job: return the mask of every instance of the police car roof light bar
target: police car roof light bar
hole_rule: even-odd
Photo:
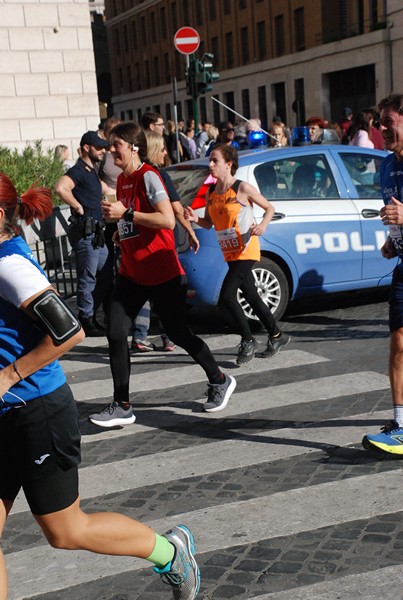
[[[213,96],[211,96],[212,100],[216,102],[225,108],[241,118],[245,121],[249,123],[251,123],[255,126],[257,125],[256,124],[239,113]],[[268,132],[262,128],[260,130],[271,138],[276,141],[278,146],[282,146],[281,145],[275,136],[272,135]]]

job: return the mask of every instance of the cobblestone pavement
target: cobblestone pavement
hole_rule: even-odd
[[[161,526],[187,519],[197,539],[202,577],[200,599],[213,600],[232,598],[243,600],[286,593],[282,598],[320,598],[388,598],[388,580],[382,578],[386,568],[401,567],[403,543],[403,524],[398,495],[401,491],[402,462],[368,454],[359,444],[364,433],[376,430],[392,414],[387,376],[388,331],[385,293],[336,296],[294,305],[280,324],[293,338],[289,346],[268,365],[255,358],[255,371],[248,367],[234,368],[236,338],[230,336],[215,313],[199,311],[190,315],[193,328],[205,337],[224,369],[232,369],[239,385],[225,412],[214,419],[194,408],[194,401],[204,397],[205,383],[190,358],[179,351],[168,355],[161,352],[132,357],[132,377],[143,375],[150,384],[133,395],[137,424],[111,432],[90,426],[86,417],[111,399],[104,391],[110,379],[105,339],[85,341],[62,361],[79,405],[83,436],[81,475],[85,511],[112,510]],[[10,573],[10,600],[26,599],[49,600],[150,600],[170,598],[170,591],[144,562],[132,567],[126,560],[73,553],[70,564],[64,552],[49,549],[24,504],[9,519],[2,543]],[[366,574],[368,587],[352,588],[351,576]],[[35,574],[42,564],[47,564],[46,577]],[[113,482],[118,465],[121,470],[116,489]],[[256,332],[259,342],[263,347],[265,334]],[[101,493],[97,487],[99,476],[104,483]],[[26,561],[26,573],[19,566]],[[372,574],[377,583],[373,592]],[[177,375],[183,367],[184,379]]]

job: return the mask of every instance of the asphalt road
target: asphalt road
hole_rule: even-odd
[[[401,462],[371,455],[360,446],[364,433],[377,430],[392,415],[387,370],[388,340],[386,294],[378,291],[325,297],[293,304],[280,325],[293,339],[282,353],[270,360],[257,358],[242,368],[235,367],[237,337],[227,331],[216,311],[190,311],[191,326],[205,337],[224,370],[236,376],[238,386],[225,412],[213,415],[201,412],[206,384],[203,371],[181,350],[166,354],[161,351],[133,356],[131,387],[137,422],[130,426],[107,432],[89,424],[86,416],[110,401],[112,389],[105,338],[85,340],[62,361],[79,406],[83,436],[80,494],[86,511],[115,510],[145,521],[162,532],[174,523],[185,522],[194,531],[202,577],[200,598],[212,600],[235,598],[241,600],[376,599],[400,598],[403,533],[401,502],[403,480]],[[47,546],[22,497],[18,498],[2,539],[10,576],[10,600],[150,600],[170,598],[172,594],[144,561],[78,552],[57,551]],[[265,339],[263,331],[255,333],[263,350]]]

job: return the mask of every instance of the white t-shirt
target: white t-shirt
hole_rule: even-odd
[[[19,308],[23,302],[32,296],[40,292],[49,287],[49,282],[45,276],[26,258],[18,254],[14,254],[0,259],[0,296],[9,303]]]

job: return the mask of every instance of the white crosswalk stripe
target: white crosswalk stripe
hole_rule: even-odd
[[[157,430],[189,425],[196,433],[198,425],[221,422],[230,428],[234,421],[234,435],[229,439],[204,439],[202,445],[189,443],[182,447],[109,462],[106,478],[104,464],[91,464],[80,469],[80,495],[83,500],[118,494],[159,484],[179,483],[188,478],[222,473],[259,465],[281,466],[283,461],[336,448],[358,445],[366,430],[362,422],[380,422],[390,417],[390,411],[356,411],[343,417],[290,426],[287,412],[296,406],[300,406],[301,417],[305,406],[335,401],[343,397],[364,397],[373,392],[386,392],[390,384],[386,375],[370,370],[328,375],[326,369],[332,362],[322,355],[289,347],[272,360],[257,359],[232,373],[253,380],[256,375],[286,371],[296,367],[320,365],[318,377],[308,377],[296,383],[271,383],[248,391],[236,391],[225,412],[213,415],[202,412],[203,394],[184,403],[183,385],[205,381],[204,373],[196,364],[175,365],[168,362],[161,367],[162,353],[133,357],[131,388],[137,392],[178,388],[178,402],[158,405],[139,402],[134,409],[138,420],[133,425],[112,431],[107,430],[83,437],[83,456],[87,447],[138,436],[154,435]],[[272,493],[254,499],[224,501],[218,505],[188,511],[185,503],[174,517],[156,513],[155,521],[148,523],[160,533],[176,522],[186,522],[194,532],[200,554],[273,539],[399,511],[403,473],[394,470],[340,479]],[[5,555],[9,574],[9,600],[26,600],[59,590],[59,597],[68,600],[70,587],[146,568],[148,563],[128,557],[109,557],[84,552],[56,551],[45,544],[13,552],[13,548]],[[333,580],[267,594],[267,588],[247,600],[354,598],[365,582],[368,590],[365,599],[388,598],[378,580],[384,577],[401,585],[402,577],[397,567],[388,567],[371,573],[348,575]],[[104,369],[109,369],[106,345],[102,349],[106,354],[91,353],[91,348],[99,348],[91,339],[82,344],[89,354],[81,361],[69,357],[62,361],[68,375],[88,372],[88,381],[70,384],[78,403],[98,404],[112,395],[112,384]],[[209,337],[210,348],[232,354],[237,341],[236,336]],[[245,432],[237,427],[239,418],[269,419],[267,428]],[[18,497],[12,511],[13,519],[23,518],[28,509],[24,496]],[[269,425],[270,419],[264,411],[281,410],[286,425]],[[148,365],[147,372],[142,372],[142,365]],[[156,361],[155,371],[148,366]]]
[[[271,360],[263,359],[257,359],[235,370],[234,374],[255,374],[281,368],[289,368],[306,364],[325,362],[326,358],[297,350],[291,350],[275,357]],[[206,375],[199,365],[192,364],[158,370],[158,377],[152,376],[152,389],[156,390],[172,388],[183,385],[200,382],[206,382]],[[75,397],[79,401],[89,400],[101,396],[111,397],[113,393],[113,387],[111,379],[103,380],[94,379],[83,383],[72,383],[71,387]],[[131,389],[135,388],[136,393],[150,390],[150,373],[142,373],[134,372],[130,379]],[[105,369],[110,367],[102,367]]]
[[[267,497],[180,514],[176,519],[189,525],[197,537],[199,553],[222,549],[240,543],[247,544],[263,539],[315,529],[336,523],[394,512],[400,503],[403,474],[397,475],[393,472],[346,480],[280,493]],[[12,600],[25,599],[27,586],[33,594],[40,593],[87,581],[95,578],[142,568],[144,564],[131,558],[111,557],[106,561],[104,557],[83,552],[55,551],[46,546],[34,550],[19,552],[7,561],[11,568],[11,587],[13,591]],[[157,531],[167,530],[172,521],[172,517],[149,523]],[[27,582],[25,575],[27,563],[34,566]],[[368,482],[377,498],[376,502],[367,492]],[[390,487],[393,482],[392,489],[386,498],[382,491]],[[351,508],[346,519],[346,503]],[[342,495],[346,502],[339,502]],[[234,532],[234,522],[238,526]]]

